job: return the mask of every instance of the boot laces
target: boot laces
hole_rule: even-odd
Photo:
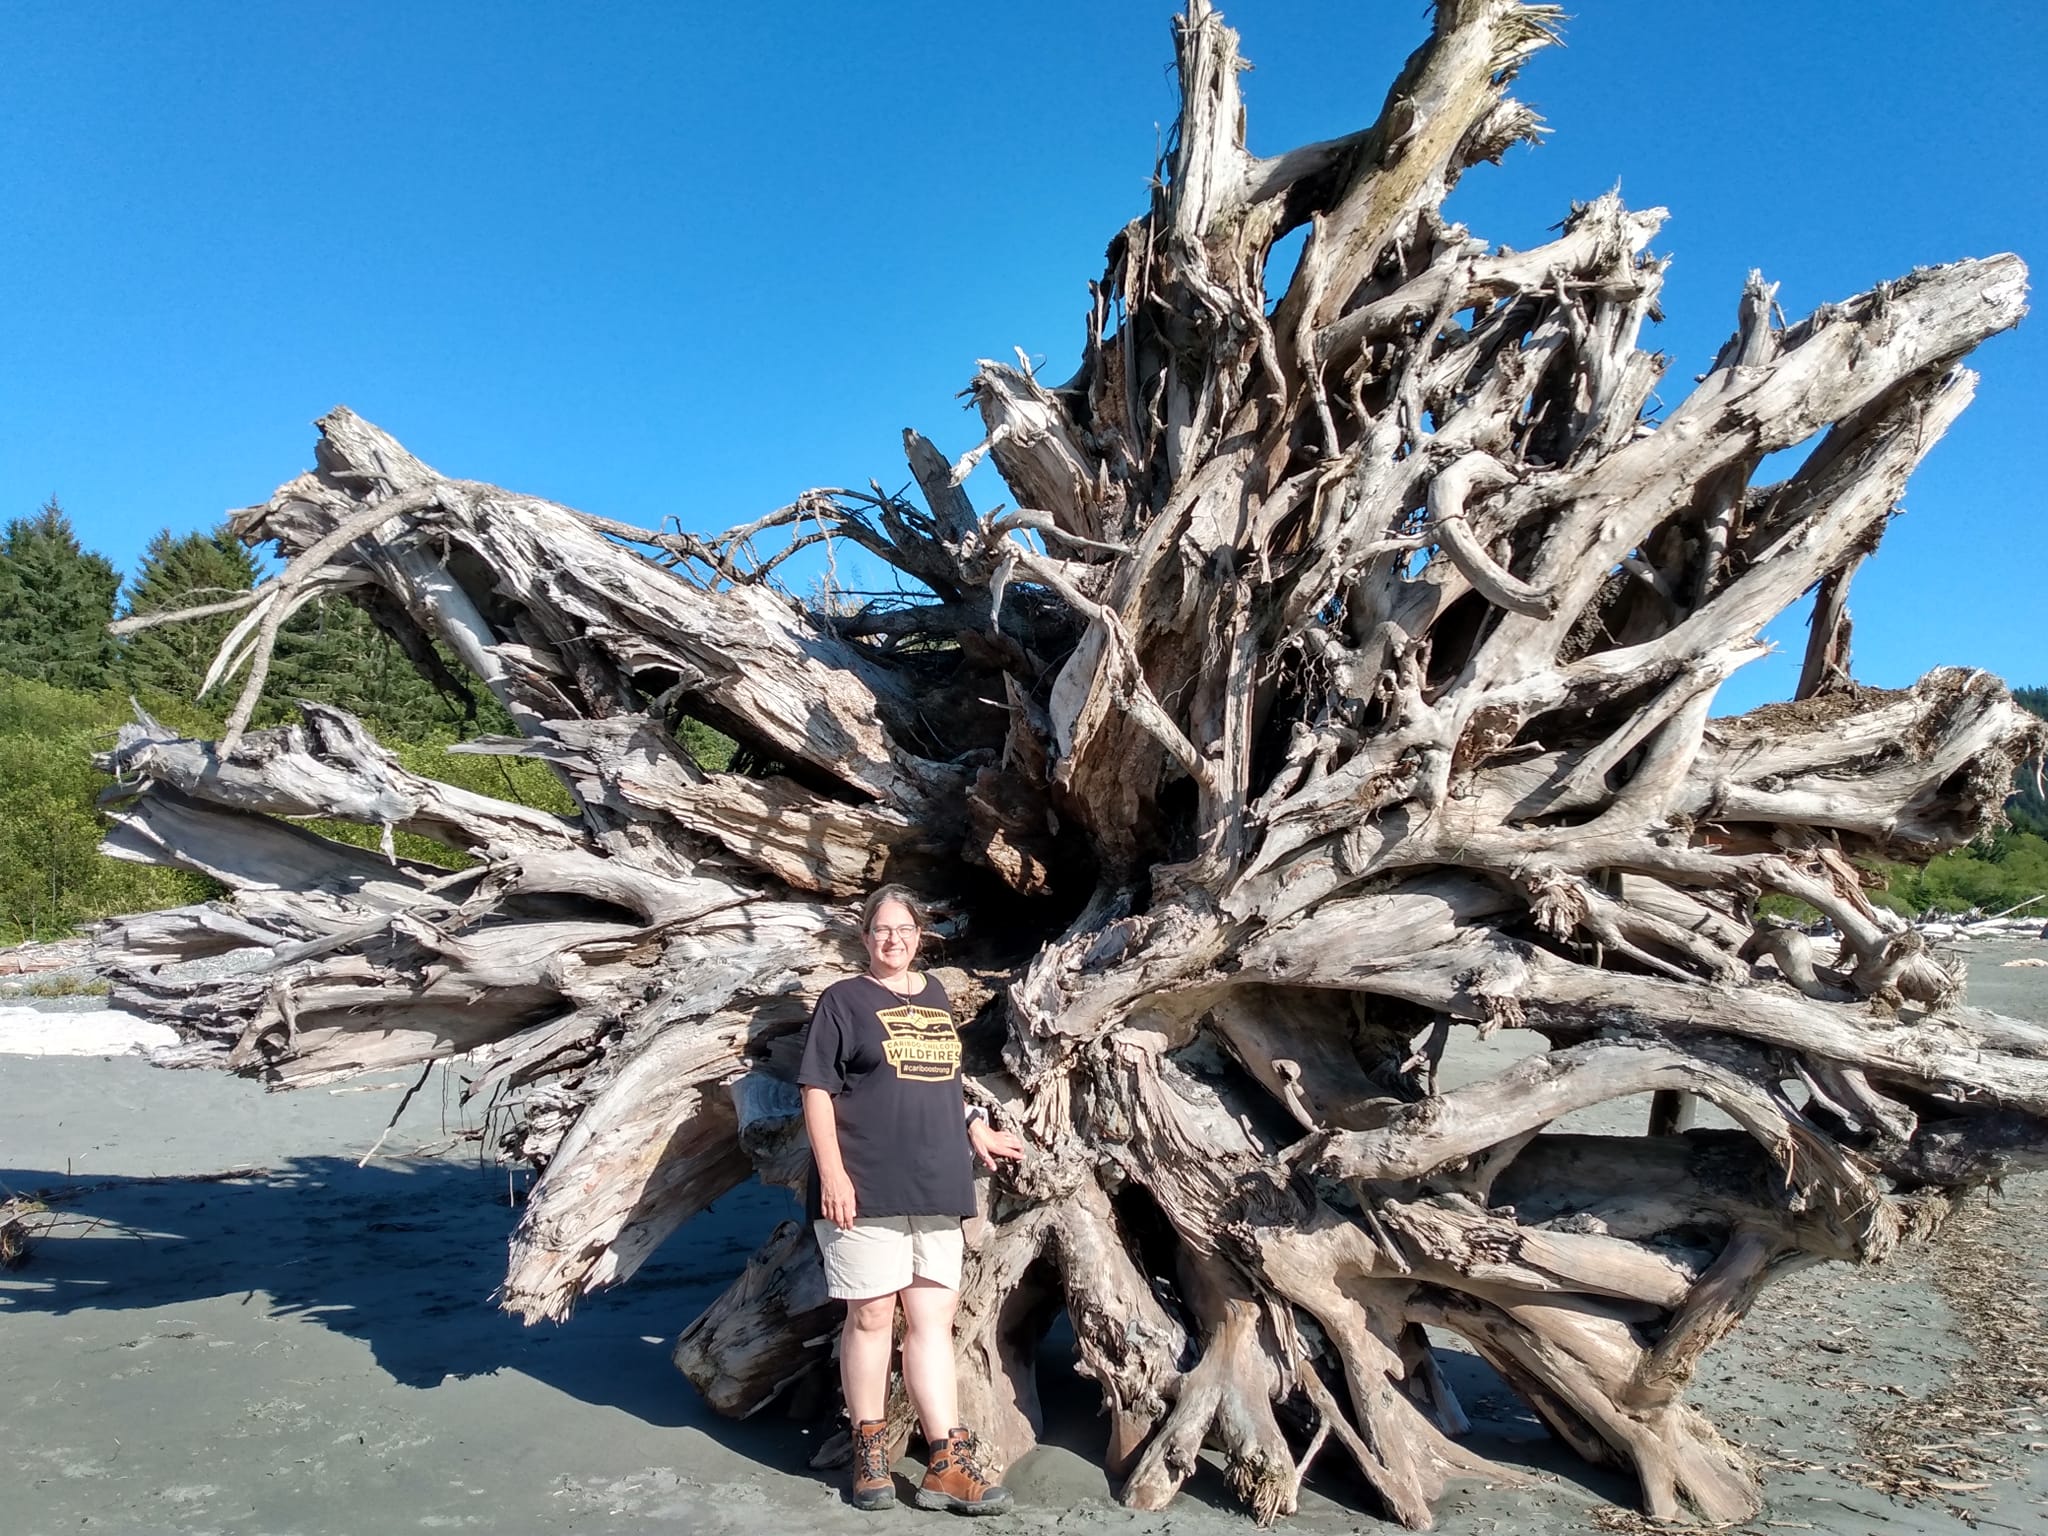
[[[856,1476],[862,1482],[887,1481],[890,1477],[890,1464],[887,1457],[886,1433],[883,1429],[871,1432],[856,1429]]]
[[[979,1460],[983,1448],[977,1435],[970,1431],[953,1439],[949,1448],[951,1458],[964,1474],[976,1484],[984,1487],[993,1486],[992,1480]]]

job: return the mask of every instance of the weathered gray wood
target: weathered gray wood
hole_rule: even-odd
[[[215,670],[257,669],[288,606],[320,591],[361,602],[418,656],[440,643],[507,703],[519,736],[464,745],[548,762],[577,800],[575,818],[548,817],[407,774],[347,716],[310,704],[297,725],[190,743],[143,720],[118,744],[109,852],[212,874],[219,902],[107,924],[98,941],[123,1003],[174,1021],[198,1051],[285,1086],[450,1055],[539,1180],[513,1243],[504,1304],[527,1318],[561,1318],[742,1177],[802,1183],[793,1046],[819,988],[860,964],[848,907],[878,880],[904,878],[939,899],[975,1095],[1028,1135],[1031,1157],[991,1187],[959,1314],[961,1402],[1003,1464],[1035,1444],[1037,1340],[1062,1305],[1110,1416],[1110,1460],[1132,1505],[1171,1500],[1206,1444],[1261,1519],[1292,1510],[1306,1461],[1336,1446],[1396,1520],[1425,1527],[1450,1480],[1508,1475],[1456,1442],[1467,1425],[1422,1329],[1458,1330],[1576,1451],[1634,1471],[1651,1514],[1736,1521],[1757,1508],[1751,1469],[1682,1398],[1697,1362],[1779,1275],[1820,1260],[1869,1263],[1937,1232],[1957,1192],[2048,1157],[2048,1029],[1963,1008],[1943,952],[1862,892],[1858,857],[1929,858],[1995,826],[2014,771],[2048,736],[1988,675],[1948,666],[1899,691],[1853,683],[1845,595],[1919,461],[1971,399],[1965,354],[2023,314],[2026,272],[2011,255],[1927,268],[1786,325],[1756,273],[1714,366],[1647,416],[1663,360],[1639,343],[1661,300],[1663,212],[1595,198],[1545,243],[1495,248],[1441,214],[1456,177],[1536,129],[1508,90],[1560,18],[1519,0],[1445,0],[1370,127],[1265,159],[1246,148],[1238,41],[1208,0],[1188,0],[1173,36],[1182,110],[1145,209],[1112,239],[1070,381],[984,360],[969,386],[983,435],[954,458],[916,431],[903,444],[920,497],[820,488],[720,537],[644,530],[438,472],[345,409],[322,420],[317,465],[235,523],[289,563],[248,605]],[[677,1363],[723,1412],[750,1413],[827,1367],[833,1323],[807,1233],[787,1225],[677,1346]],[[900,600],[801,604],[768,579],[788,556],[838,539],[903,573]],[[1813,591],[1814,628],[1796,700],[1716,719],[1715,691]],[[1594,1139],[1557,1132],[1560,1116],[1643,1093],[1710,1100],[1740,1127]],[[331,842],[291,822],[316,815],[428,833],[478,861],[453,874]],[[1502,1029],[1539,1031],[1549,1050],[1444,1091],[1444,1061]],[[736,770],[710,773],[677,740],[686,713],[740,741]],[[1833,929],[1825,943],[1756,917],[1763,893],[1809,903]],[[1016,504],[980,514],[961,482],[986,456]],[[1276,241],[1307,230],[1292,274],[1267,273]],[[1798,470],[1762,484],[1772,454],[1810,441]],[[229,954],[203,979],[164,962]]]
[[[673,1352],[676,1366],[695,1384],[717,1411],[740,1419],[764,1409],[791,1382],[829,1359],[830,1343],[843,1317],[843,1305],[828,1297],[822,1259],[806,1223],[783,1222],[721,1298],[684,1329]]]

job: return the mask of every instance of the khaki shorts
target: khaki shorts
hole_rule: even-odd
[[[868,1299],[897,1293],[909,1287],[916,1276],[957,1291],[961,1280],[964,1246],[961,1218],[953,1216],[860,1217],[845,1231],[826,1220],[812,1223],[822,1253],[830,1297],[841,1299]]]

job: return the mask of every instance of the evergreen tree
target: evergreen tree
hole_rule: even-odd
[[[363,719],[381,739],[417,741],[464,731],[474,697],[489,695],[454,667],[459,693],[446,696],[424,677],[405,654],[361,608],[341,597],[326,597],[309,604],[284,628],[274,660],[265,702],[283,710],[298,698],[313,698],[343,708]]]
[[[117,675],[119,652],[107,630],[121,580],[107,558],[82,548],[67,516],[53,497],[34,517],[10,520],[0,541],[0,671],[61,687],[92,690],[109,686]]]
[[[257,573],[254,558],[222,528],[175,537],[167,528],[151,540],[126,596],[126,614],[133,615],[189,608],[225,600],[252,587]],[[124,648],[124,670],[131,688],[159,690],[189,698],[205,675],[223,639],[243,614],[234,612],[207,619],[161,625],[130,635]]]

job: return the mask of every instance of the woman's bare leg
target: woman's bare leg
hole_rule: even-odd
[[[848,1301],[840,1342],[841,1383],[849,1416],[854,1424],[882,1418],[885,1413],[897,1296],[891,1295]],[[908,1346],[906,1342],[906,1373],[908,1369]]]
[[[937,1446],[959,1423],[956,1387],[956,1368],[952,1333],[958,1291],[918,1276],[900,1295],[906,1322],[903,1352],[904,1380],[927,1442]]]

